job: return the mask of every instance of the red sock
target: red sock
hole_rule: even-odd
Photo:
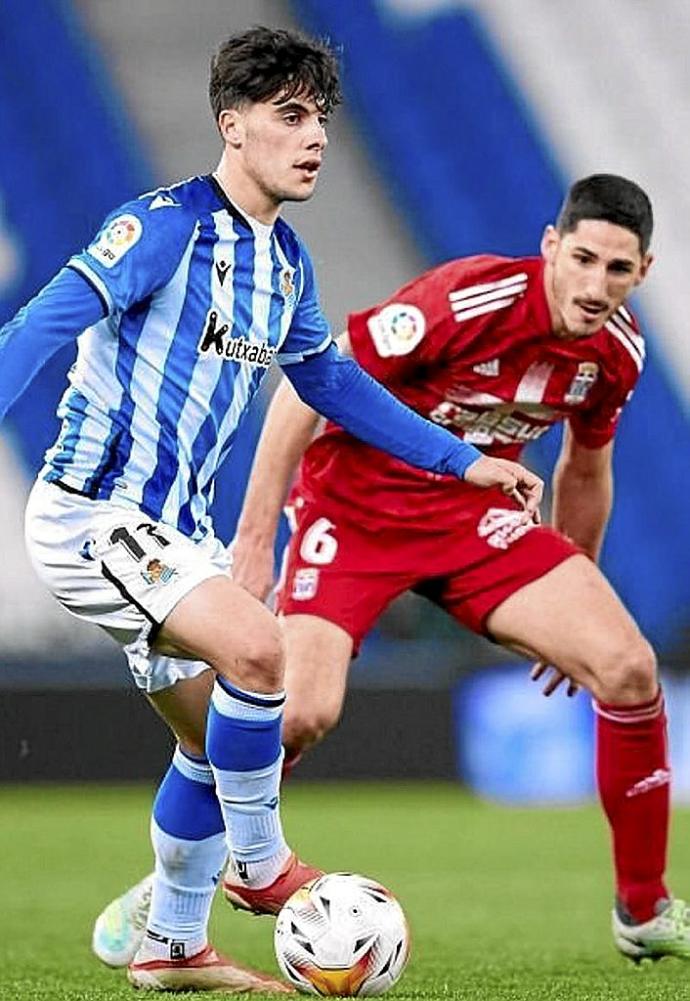
[[[597,779],[600,797],[611,828],[618,900],[637,924],[652,918],[657,900],[670,896],[664,882],[667,848],[670,802],[670,777],[663,696],[661,690],[652,701],[632,706],[609,705],[594,702],[597,719]]]

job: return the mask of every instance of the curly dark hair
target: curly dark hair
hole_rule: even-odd
[[[262,102],[278,94],[288,100],[302,93],[313,101],[322,112],[329,114],[342,100],[337,56],[327,43],[310,38],[297,32],[258,26],[228,38],[220,47],[211,61],[209,92],[211,106],[216,122],[222,110],[241,106],[246,103]]]
[[[638,236],[641,252],[646,253],[649,247],[653,228],[653,211],[649,197],[639,185],[619,175],[607,174],[594,174],[579,180],[572,185],[558,216],[557,228],[560,233],[572,232],[581,220],[604,220],[627,229]]]

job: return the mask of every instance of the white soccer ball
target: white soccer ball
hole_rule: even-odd
[[[332,873],[324,875],[296,892],[281,909],[275,927],[275,949],[278,962],[285,977],[301,992],[321,995],[370,996],[383,994],[398,981],[408,960],[410,944],[409,928],[401,906],[389,890],[374,880],[352,873]]]

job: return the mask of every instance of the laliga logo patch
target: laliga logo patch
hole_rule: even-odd
[[[582,403],[586,399],[587,395],[597,379],[599,369],[597,364],[593,362],[579,362],[577,373],[573,379],[567,392],[564,397],[564,402],[571,405],[577,405]]]
[[[377,351],[381,357],[403,356],[411,352],[423,339],[426,329],[425,316],[419,308],[413,305],[393,303],[383,308],[380,313],[369,318],[368,328]]]
[[[154,558],[148,562],[145,570],[141,571],[142,578],[148,585],[165,584],[177,573],[175,569],[165,564],[158,559]]]
[[[124,214],[112,220],[102,232],[94,243],[87,248],[87,252],[104,266],[108,268],[112,267],[123,257],[126,252],[138,242],[142,233],[142,226],[140,221],[136,216],[129,214]]]

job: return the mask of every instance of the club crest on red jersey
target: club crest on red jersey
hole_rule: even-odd
[[[598,376],[599,368],[597,363],[588,361],[579,363],[577,372],[572,381],[564,397],[564,402],[570,405],[578,405],[584,402],[590,390],[596,381]]]

